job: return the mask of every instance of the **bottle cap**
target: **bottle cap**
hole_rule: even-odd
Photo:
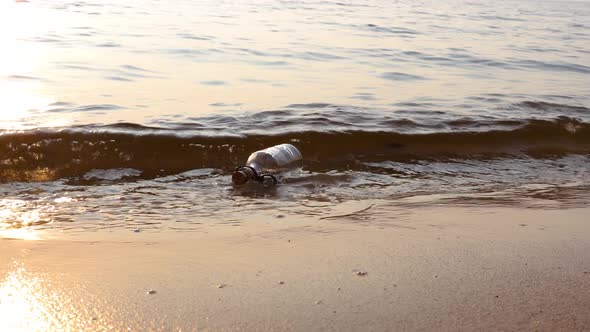
[[[241,185],[246,183],[249,179],[247,175],[245,172],[240,170],[241,171],[235,171],[232,175],[232,182],[237,185]]]
[[[237,168],[232,175],[232,180],[233,184],[237,185],[241,185],[246,183],[247,182],[251,179],[256,179],[257,175],[255,171],[250,167],[246,166],[242,166]]]

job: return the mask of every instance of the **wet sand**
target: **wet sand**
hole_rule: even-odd
[[[590,330],[590,240],[589,209],[546,210],[485,207],[474,208],[462,207],[398,208],[384,202],[345,203],[341,208],[343,215],[373,205],[366,211],[328,219],[266,216],[252,216],[239,227],[228,225],[210,228],[207,232],[182,233],[162,232],[103,232],[91,234],[63,234],[36,241],[0,239],[0,322],[3,330],[159,330],[163,331],[222,330],[296,330],[385,331],[396,330]]]

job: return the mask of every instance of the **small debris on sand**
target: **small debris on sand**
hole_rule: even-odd
[[[279,285],[283,285],[284,283],[284,281],[279,281],[278,283]]]
[[[319,305],[323,303],[321,302],[323,301],[319,300],[314,303],[317,305]]]
[[[149,295],[152,295],[158,293],[154,290],[150,290],[146,293]]]
[[[223,284],[218,284],[217,287],[219,289],[223,288],[227,285]]]
[[[133,231],[134,233],[138,233],[142,231],[138,228],[134,228]]]
[[[354,273],[358,276],[366,276],[368,273],[365,271],[357,271]]]

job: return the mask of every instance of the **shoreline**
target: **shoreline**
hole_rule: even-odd
[[[402,210],[378,201],[376,206],[364,214],[326,219],[319,221],[289,216],[274,221],[251,215],[245,226],[214,228],[205,233],[165,233],[93,234],[103,238],[86,239],[73,235],[38,241],[0,239],[0,322],[10,329],[79,330],[246,330],[491,330],[584,330],[590,328],[590,227],[586,220],[590,209],[547,210],[486,207],[436,207]],[[348,207],[348,211],[359,211],[357,204]]]

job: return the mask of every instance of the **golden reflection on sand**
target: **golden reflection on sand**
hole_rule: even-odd
[[[39,281],[35,278],[27,279],[22,267],[10,273],[0,285],[0,321],[2,322],[3,328],[12,331],[23,331],[27,330],[34,331],[43,331],[47,330],[51,327],[52,323],[47,314],[48,309],[44,303],[43,296],[39,291]]]
[[[2,331],[61,331],[78,330],[85,324],[76,320],[77,315],[67,294],[51,291],[43,278],[30,273],[21,265],[15,265],[14,269],[0,282],[0,323]]]

